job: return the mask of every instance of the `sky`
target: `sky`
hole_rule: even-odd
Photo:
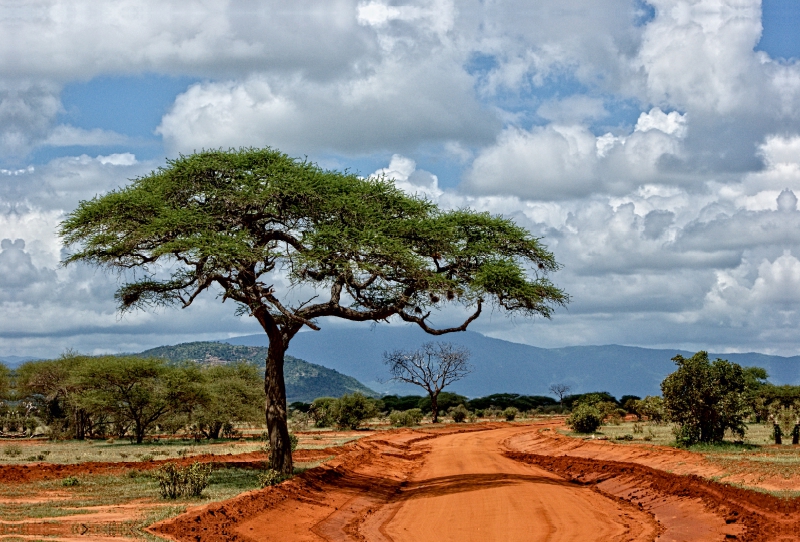
[[[486,313],[469,328],[488,336],[545,347],[598,344],[800,355],[800,31],[800,0],[415,0],[181,1],[0,0],[0,355],[55,356],[68,348],[87,353],[137,351],[158,345],[259,333],[256,323],[209,293],[189,308],[118,314],[113,296],[121,278],[93,267],[58,265],[66,253],[57,234],[58,224],[79,202],[118,187],[165,164],[167,159],[207,148],[270,146],[329,168],[392,177],[401,189],[427,197],[444,208],[465,207],[507,216],[537,235],[564,267],[550,278],[572,298],[551,320],[512,318],[498,312]],[[464,316],[454,309],[433,315],[434,324],[451,324]]]

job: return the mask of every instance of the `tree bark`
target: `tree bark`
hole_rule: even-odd
[[[282,344],[277,345],[271,339],[266,362],[265,381],[266,403],[266,417],[270,446],[270,467],[283,474],[289,475],[293,474],[293,467],[290,441],[287,422],[286,392],[284,378],[284,360],[285,350]]]
[[[432,392],[431,397],[432,420],[432,423],[438,423],[438,392],[433,394]]]

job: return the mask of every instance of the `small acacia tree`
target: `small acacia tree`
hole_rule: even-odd
[[[82,203],[60,224],[63,243],[72,250],[63,263],[85,262],[121,272],[125,281],[116,296],[121,310],[172,305],[187,307],[203,292],[210,289],[237,303],[240,313],[255,317],[270,340],[265,372],[266,414],[273,468],[288,475],[292,470],[284,376],[284,355],[293,337],[305,326],[318,331],[319,318],[334,317],[355,321],[384,321],[394,317],[416,324],[431,335],[462,331],[481,314],[484,303],[492,302],[500,309],[524,315],[549,317],[556,306],[566,303],[569,298],[546,278],[559,267],[552,255],[529,232],[505,218],[463,209],[444,211],[429,201],[402,193],[391,181],[326,170],[268,148],[202,152],[168,161],[167,166],[107,194]],[[459,326],[436,328],[429,321],[430,312],[448,302],[459,303],[472,312]],[[284,289],[282,277],[288,277],[291,284]]]
[[[408,351],[399,350],[384,353],[384,361],[392,375],[392,380],[409,383],[422,387],[428,394],[430,398],[433,424],[438,421],[438,397],[444,387],[464,377],[472,371],[468,361],[470,354],[468,349],[458,347],[449,343],[434,343],[430,342],[424,344],[420,349]]]
[[[743,438],[747,427],[744,422],[747,411],[745,373],[740,365],[720,359],[710,362],[706,351],[700,351],[687,359],[680,355],[671,359],[679,366],[677,370],[666,377],[661,386],[665,411],[669,419],[677,424],[676,439],[680,444],[689,445],[698,442],[721,442],[727,429]]]
[[[549,391],[558,397],[560,405],[563,407],[564,398],[567,393],[572,389],[569,385],[561,383],[556,383],[549,386]]]

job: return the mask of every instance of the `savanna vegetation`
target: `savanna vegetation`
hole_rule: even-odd
[[[223,301],[232,299],[240,313],[255,317],[270,341],[265,370],[266,414],[273,466],[282,473],[292,473],[284,376],[284,356],[292,339],[304,326],[316,331],[318,318],[332,317],[355,321],[376,321],[396,317],[435,335],[464,330],[480,315],[486,302],[511,314],[549,317],[555,307],[566,304],[568,296],[549,281],[546,275],[560,266],[535,236],[509,219],[464,209],[444,210],[424,198],[404,194],[391,180],[360,177],[354,173],[327,170],[267,148],[202,152],[168,161],[166,166],[119,189],[80,203],[61,225],[60,233],[69,252],[64,264],[83,262],[120,273],[123,283],[116,296],[120,310],[175,305],[188,308],[207,289],[221,292]],[[432,312],[448,304],[459,304],[470,312],[459,326],[435,328],[429,318]],[[286,272],[292,287],[303,285],[309,289],[294,288],[294,294],[310,290],[310,297],[293,301],[277,288],[272,273],[278,269]]]

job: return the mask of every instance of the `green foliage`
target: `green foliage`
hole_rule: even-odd
[[[264,419],[263,406],[265,399],[262,376],[256,366],[243,362],[236,362],[228,364],[207,366],[201,369],[201,377],[204,384],[204,395],[192,413],[192,418],[206,437],[210,439],[218,439],[224,427],[239,423],[259,423]]]
[[[67,487],[74,487],[80,485],[80,480],[74,476],[70,476],[65,478],[62,480],[62,486]]]
[[[477,410],[475,409],[484,410],[493,407],[503,410],[509,407],[517,408],[520,411],[526,411],[536,409],[537,407],[554,406],[559,402],[548,396],[526,396],[518,394],[508,393],[500,393],[469,400],[465,405],[470,409]]]
[[[515,407],[507,407],[503,412],[503,416],[505,417],[506,421],[513,421],[519,413],[519,410]]]
[[[375,392],[362,384],[354,378],[325,367],[286,355],[284,361],[284,375],[288,403],[301,402],[310,403],[314,398],[328,396],[337,397],[347,393],[360,392],[368,396],[378,396]],[[174,363],[179,363],[189,360],[202,365],[216,364],[221,365],[249,364],[255,366],[262,381],[260,385],[262,393],[265,362],[268,354],[268,348],[264,347],[233,345],[225,343],[199,341],[169,346],[163,346],[144,351],[138,355],[142,357],[153,357],[162,358]],[[259,400],[257,405],[263,405],[263,400]]]
[[[398,396],[396,395],[387,395],[380,398],[384,405],[385,410],[389,412],[395,411],[405,411],[411,409],[418,408],[423,396],[417,395]]]
[[[9,444],[4,447],[3,451],[4,455],[11,457],[19,457],[22,453],[22,449],[20,445],[16,444]]]
[[[658,424],[663,423],[666,419],[666,413],[663,399],[658,396],[647,396],[643,399],[635,401],[632,407],[634,412],[640,419],[645,418],[651,422]]]
[[[228,151],[210,150],[168,161],[165,167],[134,180],[130,185],[83,202],[61,222],[60,234],[70,253],[63,263],[85,262],[120,272],[128,279],[115,294],[120,310],[176,305],[187,307],[203,292],[211,288],[236,303],[238,312],[254,316],[270,337],[284,342],[270,361],[266,377],[268,425],[274,440],[287,432],[285,387],[277,381],[286,347],[303,326],[318,329],[315,320],[329,316],[358,321],[384,320],[394,316],[433,332],[427,319],[432,311],[450,302],[469,308],[473,314],[452,332],[463,329],[482,312],[484,302],[520,315],[550,317],[555,308],[568,303],[568,296],[549,281],[546,275],[560,268],[550,252],[535,237],[509,219],[466,209],[442,210],[426,199],[401,192],[390,179],[362,178],[354,173],[323,170],[314,164],[291,158],[277,150],[248,148]],[[269,276],[275,269],[286,269],[291,285],[306,284],[314,296],[285,305]],[[285,448],[271,451],[280,471],[291,473],[291,456]]]
[[[439,393],[437,400],[438,409],[442,412],[447,412],[451,407],[455,407],[459,405],[463,405],[468,403],[468,399],[464,396],[455,393],[445,392]],[[424,413],[431,413],[431,407],[432,403],[430,397],[426,396],[419,401],[418,406]]]
[[[196,497],[200,496],[209,483],[212,468],[210,464],[195,462],[188,466],[182,467],[170,462],[163,465],[153,472],[153,477],[158,481],[161,497],[167,499],[175,499],[181,496],[189,496]]]
[[[201,384],[202,378],[197,367],[192,365],[177,366],[167,365],[162,359],[127,356],[104,356],[89,359],[82,365],[74,376],[84,391],[79,395],[77,403],[86,411],[106,414],[119,423],[126,423],[132,426],[133,437],[137,443],[141,443],[146,433],[160,420],[170,414],[183,411],[189,412],[207,400],[206,391]]]
[[[314,422],[316,427],[331,427],[335,422],[335,411],[338,399],[330,397],[322,397],[320,398],[314,399],[309,410],[309,415]]]
[[[257,475],[260,487],[262,488],[279,484],[289,478],[291,477],[284,474],[274,469],[268,468],[260,472]]]
[[[582,433],[593,433],[601,426],[603,419],[602,414],[598,408],[587,402],[577,404],[566,421],[567,425],[572,428],[575,432]]]
[[[595,405],[602,402],[610,402],[616,404],[618,404],[614,396],[607,392],[588,392],[590,393],[578,394],[574,394],[565,396],[563,402],[569,409],[579,404],[584,404]]]
[[[673,358],[679,369],[666,377],[661,386],[664,400],[664,407],[669,420],[677,424],[676,431],[676,441],[682,445],[690,445],[699,442],[722,442],[726,429],[743,438],[746,428],[744,421],[747,413],[746,394],[746,378],[740,365],[719,359],[709,363],[707,352],[701,351],[687,359],[679,355]]]
[[[637,414],[636,409],[636,402],[642,399],[641,397],[633,395],[624,395],[619,399],[619,404],[627,413],[632,414]]]
[[[363,424],[364,421],[378,416],[380,412],[377,401],[357,392],[350,395],[345,395],[338,399],[333,408],[333,419],[336,425],[341,428],[356,429]]]
[[[466,420],[469,415],[469,411],[467,409],[462,403],[455,407],[452,407],[447,411],[455,423],[462,423]]]
[[[419,425],[423,418],[423,413],[421,409],[415,408],[404,411],[395,410],[391,412],[389,417],[391,425],[398,427],[409,427]]]
[[[292,452],[295,451],[299,443],[299,437],[295,434],[293,433],[289,433],[289,437],[290,447]]]

